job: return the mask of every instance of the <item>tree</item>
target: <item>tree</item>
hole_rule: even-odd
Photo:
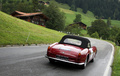
[[[36,12],[38,9],[39,5],[38,4],[38,0],[32,0],[33,7],[33,11]]]
[[[80,28],[79,24],[72,24],[74,25],[67,26],[65,29],[66,32],[70,32],[72,34],[81,34],[81,26]]]
[[[12,0],[8,0],[8,3],[14,3],[14,1]]]
[[[98,32],[100,38],[101,36],[104,40],[105,39],[109,38],[109,28],[105,22],[103,20],[99,19],[97,21],[96,19],[93,23],[92,21],[92,26],[88,28],[88,34],[91,35],[96,32]]]
[[[46,6],[42,3],[38,5],[40,6],[38,7],[40,10],[41,12],[45,7]]]
[[[0,1],[0,12],[2,9],[2,1]]]
[[[107,24],[109,28],[111,25],[111,19],[110,16],[107,20]]]
[[[116,42],[116,38],[119,32],[120,32],[120,28],[114,26],[114,28],[113,26],[110,30],[109,40],[114,41],[112,42]]]
[[[8,2],[2,5],[2,11],[7,13],[10,14],[17,9],[16,4],[14,3],[8,3]],[[8,7],[9,7],[9,8],[8,9]]]
[[[95,38],[99,38],[99,34],[96,32],[92,34],[91,37]]]
[[[59,30],[60,31],[64,29],[65,23],[65,18],[64,13],[60,11],[61,10],[57,7],[58,6],[53,3],[50,4],[50,5],[43,10],[43,12],[49,19],[46,23],[46,27],[52,29]]]
[[[88,10],[88,4],[85,2],[83,5],[83,13],[85,13],[86,14]]]
[[[119,12],[120,11],[116,8],[113,15],[113,19],[118,19]]]
[[[120,32],[119,32],[116,37],[116,44],[120,46]]]
[[[25,2],[27,3],[23,2],[19,2],[17,5],[17,10],[28,13],[33,12],[31,4],[30,6],[29,3]]]
[[[24,3],[24,0],[21,0],[22,3]]]
[[[76,23],[77,22],[81,22],[81,14],[76,14],[76,17],[74,21]]]
[[[3,4],[7,2],[9,0],[1,0],[1,1]]]
[[[86,13],[87,13],[88,10],[94,13],[96,17],[97,15],[99,18],[103,16],[104,16],[104,18],[108,19],[106,18],[111,17],[111,19],[117,19],[118,20],[119,19],[120,21],[120,16],[119,18],[120,14],[120,10],[119,12],[120,8],[120,0],[119,1],[117,0],[55,0],[58,2],[67,4],[72,7],[73,7],[74,4],[74,7],[83,9],[83,12]]]
[[[72,4],[70,8],[70,10],[75,11],[76,11],[76,9],[75,5]]]
[[[74,11],[78,11],[76,9],[75,0],[71,0],[73,1],[69,1],[70,7],[71,5],[70,10]]]

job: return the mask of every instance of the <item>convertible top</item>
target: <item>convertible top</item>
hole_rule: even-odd
[[[71,35],[65,35],[61,40],[59,43],[62,44],[67,44],[69,43],[64,43],[64,40],[67,38],[76,39],[81,41],[83,43],[78,47],[84,48],[88,48],[89,45],[91,48],[89,39],[77,36]],[[77,46],[79,45],[74,45]],[[73,45],[72,43],[71,45]]]

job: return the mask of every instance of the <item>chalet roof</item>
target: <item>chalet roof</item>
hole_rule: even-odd
[[[69,25],[78,24],[83,24],[84,26],[88,26],[82,22],[77,22]]]
[[[43,1],[39,1],[39,3],[46,3]]]
[[[84,29],[86,29],[87,25],[81,22],[78,22],[68,25],[71,26],[75,24],[77,24],[83,28]]]
[[[26,14],[26,13],[18,11],[14,11],[17,13],[23,15],[21,14]]]
[[[83,24],[84,26],[88,26],[82,22],[77,22],[72,24]]]
[[[47,19],[49,18],[45,16],[42,12],[34,13],[26,13],[18,11],[13,11],[15,12],[11,13],[12,16],[17,17],[28,17],[37,15],[41,15],[43,18]]]

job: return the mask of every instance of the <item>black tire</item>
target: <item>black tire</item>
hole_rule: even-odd
[[[93,62],[94,62],[94,58],[90,61]]]
[[[95,52],[94,54],[94,58],[89,62],[94,62],[95,60]]]
[[[87,64],[87,57],[85,61],[85,63],[80,67],[83,69],[85,69]]]
[[[49,58],[50,63],[54,63],[55,61],[56,60],[50,59]]]

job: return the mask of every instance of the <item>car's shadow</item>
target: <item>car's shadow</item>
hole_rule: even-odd
[[[52,63],[48,62],[47,65],[47,66],[51,66],[56,68],[69,70],[76,70],[74,71],[79,70],[85,70],[80,66],[71,64],[60,62],[56,62]],[[88,67],[90,63],[88,63],[87,65]],[[86,66],[86,68],[87,68],[87,67]]]

